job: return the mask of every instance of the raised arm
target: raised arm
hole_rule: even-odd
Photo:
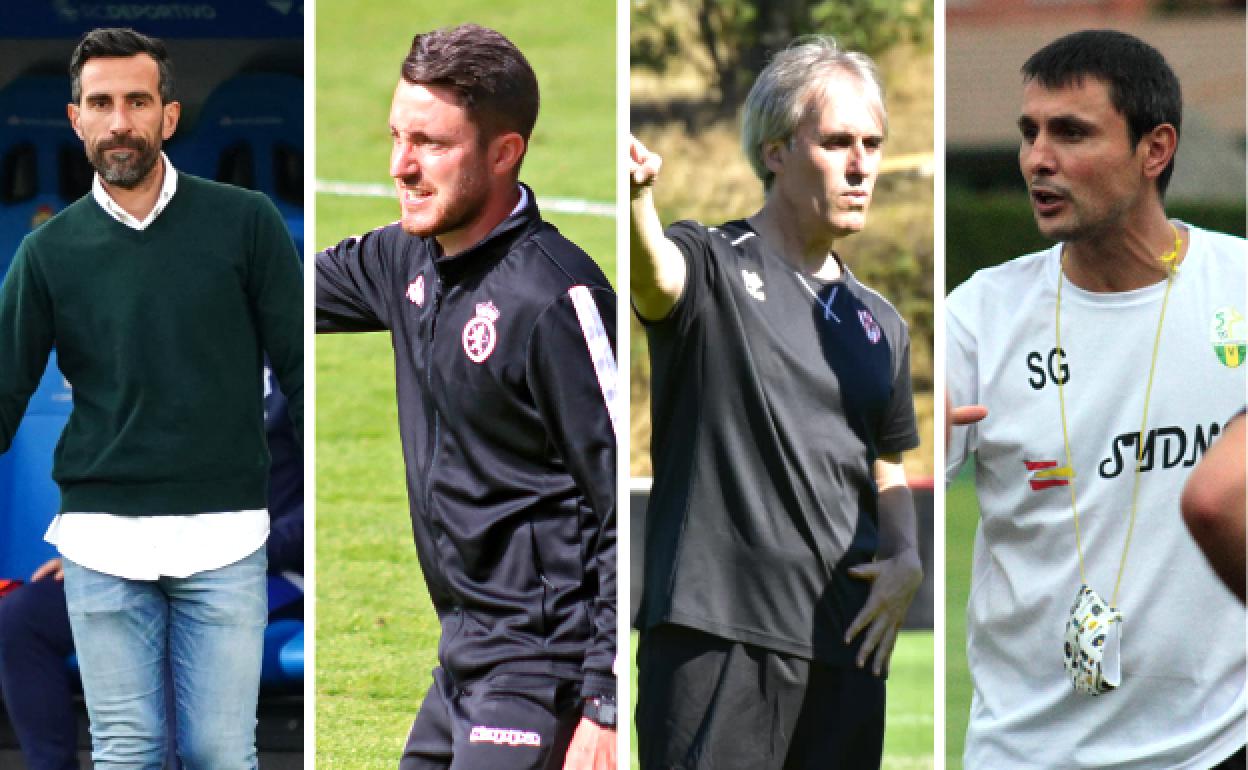
[[[631,241],[631,255],[630,288],[632,302],[639,316],[647,320],[657,320],[666,316],[681,296],[685,285],[687,270],[684,258],[676,245],[666,238],[654,203],[652,190],[662,163],[660,156],[651,152],[635,137],[630,137]]]

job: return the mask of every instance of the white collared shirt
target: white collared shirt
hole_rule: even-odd
[[[184,577],[236,563],[264,545],[269,532],[269,515],[266,509],[185,515],[145,516],[123,516],[100,512],[66,512],[55,517],[45,534],[45,540],[56,546],[63,557],[92,570],[131,580],[155,580],[162,576]],[[155,207],[142,221],[130,215],[110,196],[97,172],[92,185],[92,196],[106,213],[129,228],[144,230],[164,211],[177,190],[177,173],[163,152],[164,179]]]
[[[139,220],[124,209],[113,199],[104,186],[103,180],[97,172],[93,177],[92,194],[95,201],[114,219],[133,229],[144,230],[162,213],[177,190],[177,174],[167,157],[162,151],[161,158],[164,170],[164,179],[156,203],[151,211],[143,220]]]

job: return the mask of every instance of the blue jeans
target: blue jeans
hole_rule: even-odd
[[[94,767],[98,770],[160,770],[167,738],[164,695],[164,669],[168,660],[174,687],[176,742],[185,770],[255,770],[256,710],[267,609],[264,548],[236,563],[185,578],[162,578],[156,581],[134,581],[103,574],[65,560],[65,592],[91,726]]]

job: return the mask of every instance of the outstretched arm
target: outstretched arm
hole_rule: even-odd
[[[657,320],[665,317],[679,299],[684,289],[687,270],[684,258],[676,245],[666,238],[654,203],[652,189],[661,167],[662,159],[650,151],[635,137],[630,137],[631,239],[631,252],[630,287],[633,304],[639,316],[647,320]]]

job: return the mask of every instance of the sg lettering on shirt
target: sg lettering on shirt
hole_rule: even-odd
[[[1030,351],[1026,357],[1026,363],[1028,370],[1033,374],[1027,379],[1032,388],[1036,390],[1042,390],[1050,381],[1057,385],[1064,385],[1069,382],[1070,374],[1064,350],[1054,347],[1048,352],[1047,357],[1038,351]]]

